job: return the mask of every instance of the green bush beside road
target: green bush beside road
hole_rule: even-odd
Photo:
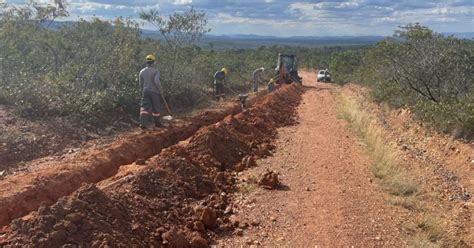
[[[416,117],[432,128],[452,134],[455,138],[473,138],[474,131],[474,41],[443,36],[419,24],[408,24],[395,31],[393,37],[388,37],[373,47],[366,49],[351,49],[333,53],[330,58],[329,68],[334,81],[338,83],[355,82],[365,84],[371,88],[374,100],[389,103],[393,106],[409,108]]]

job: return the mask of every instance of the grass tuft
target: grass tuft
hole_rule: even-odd
[[[351,128],[355,130],[367,145],[371,157],[374,162],[370,169],[376,178],[379,178],[384,188],[391,194],[397,196],[409,196],[413,195],[418,191],[419,185],[399,165],[399,155],[385,140],[383,130],[377,123],[373,117],[365,110],[357,99],[341,92],[339,96],[340,107],[339,110],[339,116],[343,118],[349,122]]]
[[[339,95],[339,116],[347,121],[352,129],[357,133],[367,146],[370,155],[373,161],[373,163],[370,169],[381,185],[391,196],[387,201],[390,205],[398,206],[421,214],[421,219],[413,223],[406,228],[411,234],[412,238],[410,247],[447,247],[444,242],[448,234],[446,227],[446,223],[441,215],[427,211],[423,207],[426,195],[426,193],[421,192],[421,185],[415,180],[415,176],[401,166],[400,165],[400,155],[397,149],[389,144],[385,139],[385,133],[383,127],[377,122],[377,118],[369,112],[368,108],[364,108],[363,104],[363,100],[342,91]]]
[[[392,205],[401,207],[407,209],[411,211],[419,211],[420,209],[418,202],[418,200],[415,196],[411,196],[409,197],[393,197],[387,200],[388,203]]]
[[[424,238],[432,242],[436,242],[442,239],[445,235],[445,231],[442,224],[442,221],[435,217],[427,215],[418,223],[418,227],[423,230],[423,233],[427,236]]]
[[[240,192],[245,194],[249,194],[252,193],[258,189],[258,179],[256,175],[250,175],[245,182],[241,183],[240,186]]]

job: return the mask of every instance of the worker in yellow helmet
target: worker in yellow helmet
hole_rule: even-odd
[[[146,67],[140,71],[139,76],[139,81],[141,89],[142,94],[140,114],[140,128],[145,129],[148,123],[150,115],[154,118],[155,127],[161,127],[160,111],[161,97],[160,72],[155,66],[156,59],[154,55],[146,55]]]
[[[217,101],[219,101],[220,98],[223,97],[224,93],[223,94],[224,85],[226,82],[226,78],[228,73],[228,69],[227,68],[223,68],[219,71],[217,71],[214,75],[214,93]]]

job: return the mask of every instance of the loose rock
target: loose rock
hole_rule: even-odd
[[[195,248],[205,248],[209,247],[208,241],[207,240],[203,238],[198,235],[196,235],[191,239],[190,244],[191,246]]]
[[[203,211],[201,215],[201,220],[205,227],[211,229],[216,227],[217,214],[216,213],[214,210],[208,207],[207,207],[203,209]]]
[[[141,158],[139,159],[137,159],[136,162],[137,165],[146,165],[146,160]]]
[[[184,235],[182,231],[178,231],[176,228],[172,228],[171,230],[162,234],[163,244],[167,244],[171,247],[189,247],[190,244]]]
[[[273,171],[266,170],[268,171],[265,172],[260,176],[259,185],[267,189],[272,189],[276,188],[279,184],[278,174]]]

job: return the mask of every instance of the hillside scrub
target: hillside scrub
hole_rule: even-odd
[[[89,21],[81,20],[70,26],[61,28],[57,30],[47,28],[48,20],[43,15],[46,11],[51,15],[55,15],[56,9],[30,5],[26,7],[3,7],[0,22],[0,65],[2,69],[0,80],[0,86],[5,95],[6,101],[14,106],[21,112],[27,116],[41,117],[63,115],[76,115],[84,118],[88,121],[97,120],[120,107],[125,108],[132,108],[131,102],[135,101],[139,91],[136,82],[136,71],[140,69],[140,63],[136,63],[141,58],[138,25],[130,20],[118,19],[112,23],[96,19]]]
[[[183,113],[207,106],[212,101],[213,73],[223,67],[229,68],[228,82],[224,92],[229,96],[250,90],[252,73],[256,68],[264,67],[267,81],[273,76],[278,53],[296,54],[300,68],[317,69],[329,68],[335,83],[363,82],[372,87],[374,100],[388,102],[397,107],[408,107],[416,116],[427,124],[440,130],[453,133],[457,137],[472,137],[474,128],[473,55],[474,42],[440,35],[418,24],[408,25],[395,32],[393,36],[372,47],[335,46],[318,48],[263,46],[256,49],[203,49],[195,44],[208,30],[205,14],[192,9],[188,12],[175,14],[169,17],[160,16],[158,12],[144,12],[141,17],[155,25],[164,38],[159,40],[143,39],[139,23],[128,19],[119,18],[113,21],[105,21],[97,18],[61,25],[54,21],[68,15],[66,11],[50,6],[38,5],[33,1],[28,6],[18,7],[0,4],[0,103],[14,106],[17,112],[28,118],[44,118],[65,116],[102,128],[125,116],[138,116],[140,93],[138,81],[138,71],[144,67],[144,57],[148,54],[154,54],[158,57],[157,65],[161,72],[161,79],[165,95],[174,113]]]
[[[474,132],[474,68],[474,41],[443,36],[419,24],[408,24],[395,31],[393,37],[388,37],[373,47],[367,48],[350,49],[334,52],[329,58],[329,68],[335,83],[358,82],[371,87],[373,99],[380,102],[389,102],[392,106],[409,108],[416,118],[422,121],[427,125],[440,131],[450,133],[455,138],[463,138],[472,139]]]
[[[207,31],[205,14],[193,10],[168,17],[160,16],[158,12],[142,13],[142,18],[151,21],[155,20],[159,31],[168,38],[159,40],[142,39],[140,26],[137,22],[127,19],[119,18],[113,21],[106,21],[96,18],[62,25],[54,21],[68,15],[65,11],[52,6],[39,5],[33,1],[27,6],[17,7],[4,4],[0,5],[0,66],[2,72],[0,76],[0,103],[12,105],[22,115],[29,118],[46,118],[60,116],[67,116],[97,126],[107,126],[119,117],[126,115],[138,116],[140,93],[138,81],[138,72],[144,66],[144,58],[148,53],[156,54],[165,96],[169,102],[173,112],[182,113],[207,105],[211,99],[213,76],[215,71],[225,67],[230,71],[227,85],[225,90],[228,95],[250,90],[253,69],[265,66],[267,80],[273,75],[278,53],[290,53],[297,54],[301,68],[316,68],[327,67],[331,54],[346,49],[341,47],[321,48],[280,47],[274,46],[255,49],[234,49],[224,50],[202,49],[194,44]],[[177,40],[173,38],[187,32],[188,38]]]
[[[363,47],[361,48],[356,48],[334,52],[330,57],[329,62],[329,68],[333,81],[340,84],[345,84],[345,83],[358,81],[360,77],[361,70],[361,66],[363,63],[363,59],[368,49]]]
[[[365,81],[372,86],[374,98],[379,101],[386,101],[398,107],[408,107],[419,118],[429,125],[445,132],[452,132],[456,138],[472,138],[474,131],[474,72],[473,68],[474,62],[474,41],[457,39],[453,37],[446,37],[418,24],[411,24],[402,27],[394,33],[393,37],[387,38],[372,49],[365,55],[362,75]]]

